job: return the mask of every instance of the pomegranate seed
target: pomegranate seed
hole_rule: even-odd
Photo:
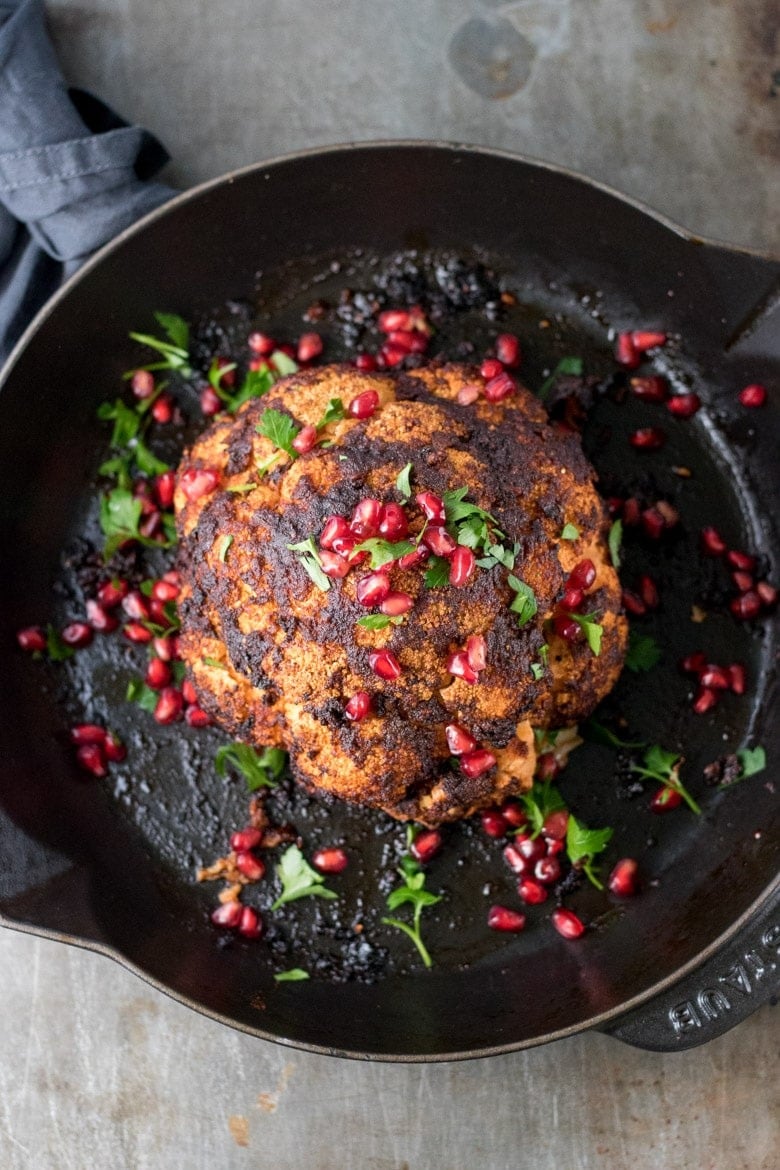
[[[378,356],[384,366],[394,367],[401,364],[407,356],[406,350],[398,346],[387,343],[382,347]]]
[[[665,346],[667,339],[667,333],[660,331],[632,331],[630,335],[634,348],[641,353],[643,353],[650,349]]]
[[[643,600],[635,593],[627,589],[622,589],[622,604],[624,609],[630,614],[634,616],[642,616],[646,614],[647,608]]]
[[[230,842],[231,849],[237,853],[246,852],[255,848],[260,845],[263,838],[263,834],[259,829],[252,827],[246,827],[245,829],[235,832],[231,835]]]
[[[170,666],[166,662],[159,658],[152,658],[148,665],[145,677],[145,682],[148,687],[154,690],[161,690],[165,687],[169,686],[172,676]]]
[[[705,687],[700,687],[695,696],[692,705],[694,713],[699,714],[703,714],[710,710],[716,705],[718,698],[717,692],[711,688]]]
[[[97,743],[84,743],[77,748],[76,759],[79,766],[83,770],[98,778],[106,777],[107,773],[106,761],[102,745]]]
[[[546,855],[547,850],[545,843],[540,837],[534,838],[524,834],[516,836],[515,845],[519,852],[530,864],[534,864]]]
[[[256,939],[260,937],[262,933],[263,927],[262,921],[257,914],[251,907],[246,906],[242,909],[240,919],[238,925],[238,932],[244,937],[248,939]]]
[[[532,905],[541,904],[547,900],[548,896],[548,892],[544,885],[536,879],[529,877],[522,877],[518,884],[518,893],[521,899],[526,903]]]
[[[316,427],[310,424],[302,427],[292,441],[292,447],[299,455],[303,455],[307,454],[316,446],[318,438],[318,432]]]
[[[400,330],[407,330],[412,328],[412,315],[409,311],[400,309],[390,309],[380,313],[377,321],[377,325],[380,331],[388,334]]]
[[[20,648],[30,653],[39,653],[45,651],[47,644],[46,634],[41,627],[33,626],[18,630],[16,634],[17,642]]]
[[[498,358],[485,358],[481,364],[480,369],[481,376],[486,380],[492,379],[500,375],[504,372],[503,363]]]
[[[162,689],[153,714],[156,721],[161,724],[171,724],[181,717],[184,703],[181,691],[171,686]]]
[[[714,527],[709,526],[702,529],[700,535],[700,541],[702,552],[709,556],[722,556],[727,550],[726,543]]]
[[[122,628],[123,636],[130,642],[141,644],[147,644],[152,640],[153,634],[147,627],[137,622],[126,623]]]
[[[757,558],[738,550],[728,550],[725,555],[727,563],[733,568],[740,571],[750,573],[756,569],[757,565]]]
[[[345,714],[348,719],[356,722],[361,720],[367,716],[371,710],[371,696],[366,692],[358,692],[349,699],[345,706]]]
[[[455,677],[461,679],[465,682],[472,685],[478,683],[478,673],[470,666],[467,656],[465,652],[456,652],[448,657],[446,664],[447,671]]]
[[[567,939],[574,939],[580,937],[585,931],[585,926],[577,915],[571,911],[563,907],[559,907],[551,914],[551,921],[553,926],[561,936]]]
[[[113,579],[101,584],[97,591],[97,600],[104,609],[113,609],[122,601],[129,591],[129,587],[126,581],[118,579]]]
[[[509,827],[508,823],[501,813],[497,810],[485,810],[480,814],[482,827],[486,834],[492,838],[499,839],[504,837]]]
[[[776,605],[778,598],[778,590],[768,582],[762,581],[756,585],[756,591],[764,608],[771,608]]]
[[[182,474],[179,480],[179,485],[188,501],[193,502],[214,491],[219,483],[219,472],[209,468],[190,468]]]
[[[438,496],[431,492],[427,492],[418,493],[415,497],[415,501],[427,519],[435,524],[442,525],[445,523],[445,510],[443,502]]]
[[[653,610],[657,609],[660,603],[660,599],[658,589],[654,580],[649,575],[645,574],[639,578],[639,590],[641,598],[648,609]]]
[[[168,662],[172,660],[174,645],[173,639],[166,637],[154,637],[154,651],[156,655],[164,661]]]
[[[359,419],[365,419],[371,417],[375,412],[379,404],[379,396],[377,392],[373,390],[369,390],[358,395],[349,402],[347,409],[349,414],[353,417]]]
[[[459,404],[467,406],[472,404],[477,401],[480,396],[481,388],[475,384],[469,384],[459,388],[456,399]]]
[[[516,845],[512,844],[508,844],[503,850],[503,855],[504,859],[512,871],[517,874],[522,875],[526,873],[529,867],[529,861],[521,854]]]
[[[737,663],[729,665],[726,669],[728,674],[729,682],[729,687],[733,693],[740,695],[744,694],[746,689],[746,671],[744,665]]]
[[[742,405],[746,407],[754,408],[763,406],[766,400],[767,394],[766,388],[760,384],[750,384],[742,389],[739,394],[739,400]]]
[[[414,839],[411,845],[411,851],[414,857],[420,862],[424,864],[431,860],[441,849],[443,842],[441,835],[437,830],[428,830],[418,834]]]
[[[376,360],[373,355],[366,353],[358,353],[354,359],[355,368],[363,372],[374,372],[378,366]]]
[[[596,570],[592,560],[586,559],[577,564],[568,577],[567,582],[567,586],[581,589],[585,591],[589,590],[596,580]]]
[[[414,599],[408,594],[401,592],[390,592],[387,596],[381,603],[379,607],[382,614],[393,617],[401,616],[408,612],[414,605]]]
[[[564,810],[557,810],[547,815],[543,823],[542,832],[545,838],[549,840],[564,840],[567,834],[569,817],[568,811]]]
[[[258,331],[250,334],[248,338],[248,346],[252,352],[259,356],[269,356],[277,348],[275,340],[271,337]]]
[[[536,775],[542,780],[550,780],[556,777],[561,769],[553,753],[547,752],[538,756],[536,767]]]
[[[682,802],[682,796],[676,789],[664,786],[655,793],[652,798],[649,805],[649,809],[656,814],[661,814],[674,809],[680,806]]]
[[[687,656],[680,660],[679,665],[680,670],[687,673],[699,674],[707,665],[707,661],[703,652],[696,652]]]
[[[615,359],[617,363],[627,369],[634,369],[638,367],[641,359],[633,341],[633,335],[628,332],[624,332],[617,335],[615,346]]]
[[[722,690],[729,689],[730,683],[729,677],[727,671],[715,665],[708,665],[701,673],[699,677],[699,682],[702,687],[718,690]]]
[[[647,427],[638,429],[629,436],[629,443],[636,449],[642,451],[655,451],[660,449],[664,446],[666,439],[666,434],[659,428]]]
[[[338,538],[350,535],[349,525],[344,517],[339,515],[328,516],[319,539],[320,547],[329,550],[333,549],[333,541]]]
[[[359,542],[358,538],[350,534],[349,536],[341,537],[337,537],[334,541],[334,551],[345,558],[350,568],[357,566],[369,559],[369,553],[362,551],[354,552]]]
[[[484,390],[484,395],[487,400],[491,402],[499,402],[515,394],[517,389],[517,384],[512,376],[507,371],[502,371],[501,373],[491,378],[485,383]]]
[[[189,679],[185,679],[181,685],[182,696],[187,704],[196,704],[198,701],[198,697],[193,685]]]
[[[659,376],[648,376],[646,377],[634,377],[630,379],[630,387],[633,394],[638,398],[644,401],[659,403],[665,402],[669,396],[669,386],[666,378]]]
[[[86,615],[89,623],[96,632],[105,633],[112,633],[118,628],[119,622],[117,618],[106,610],[100,603],[91,599],[86,601]]]
[[[334,552],[327,550],[320,551],[320,560],[322,571],[329,577],[337,579],[344,578],[349,571],[350,567],[349,563],[346,559]]]
[[[211,922],[216,926],[229,929],[234,929],[238,927],[242,917],[243,907],[238,901],[230,901],[220,905],[211,913],[210,918]]]
[[[521,828],[527,824],[527,817],[521,805],[513,800],[509,799],[504,802],[499,811],[506,821],[512,826],[516,828]]]
[[[322,338],[317,333],[311,332],[301,335],[298,341],[297,348],[297,360],[302,363],[308,362],[319,356],[323,351],[324,346]]]
[[[156,477],[154,481],[154,490],[158,503],[163,510],[170,509],[173,503],[176,481],[174,471],[167,471]]]
[[[199,399],[200,409],[204,416],[211,417],[219,413],[222,408],[222,403],[216,391],[209,385],[200,392]]]
[[[173,399],[166,393],[162,393],[155,401],[152,406],[150,412],[153,418],[158,424],[163,425],[170,423],[173,416]]]
[[[759,593],[755,591],[748,591],[733,599],[729,602],[729,607],[733,616],[740,620],[751,620],[755,618],[759,615],[761,607],[761,597]]]
[[[521,359],[520,341],[514,334],[503,333],[496,338],[496,354],[499,361],[511,368],[515,368],[520,365]]]
[[[476,568],[476,559],[471,549],[459,545],[451,557],[449,575],[449,584],[455,587],[462,587],[466,585],[473,575]]]
[[[402,330],[395,330],[388,335],[388,343],[397,347],[407,353],[424,353],[428,345],[428,337],[416,331]]]
[[[390,503],[383,506],[380,516],[379,529],[380,535],[389,541],[401,541],[408,535],[408,520],[403,507],[394,503]]]
[[[698,412],[701,407],[701,400],[697,394],[693,393],[687,393],[671,398],[667,403],[667,408],[674,416],[684,419],[688,419]]]
[[[122,601],[122,608],[125,614],[131,619],[137,621],[141,621],[148,620],[150,616],[149,606],[145,597],[139,590],[133,590],[128,593]]]
[[[174,600],[179,596],[181,585],[161,578],[153,583],[151,591],[151,596],[156,600],[166,603]]]
[[[333,846],[320,848],[312,857],[312,865],[322,873],[337,874],[343,872],[347,867],[349,863],[348,855],[343,848]]]
[[[67,645],[75,649],[85,647],[89,645],[93,638],[93,629],[89,624],[82,622],[73,622],[64,627],[61,632],[62,641]]]
[[[450,558],[458,547],[456,542],[443,527],[435,526],[429,526],[422,535],[422,543],[435,555]]]
[[[401,675],[402,671],[401,665],[393,652],[387,649],[374,651],[369,654],[369,664],[374,673],[378,675],[379,677],[389,681],[395,680]]]
[[[212,723],[211,718],[206,711],[196,704],[187,707],[184,714],[185,720],[189,727],[198,728],[209,727]]]
[[[351,532],[362,539],[376,537],[378,533],[382,507],[378,500],[371,498],[363,498],[356,507],[349,525]]]
[[[574,612],[579,612],[584,603],[584,594],[582,590],[568,586],[565,590],[560,603],[561,608],[569,613]]]
[[[466,654],[469,666],[475,671],[479,672],[486,668],[487,662],[487,650],[486,639],[481,635],[470,635],[466,642]]]
[[[461,756],[459,761],[462,771],[470,778],[476,778],[496,765],[496,758],[489,750],[477,750]]]
[[[106,742],[107,732],[103,727],[95,724],[86,723],[74,725],[70,730],[69,735],[70,740],[74,745],[93,744],[97,744],[102,745]]]
[[[376,571],[362,578],[357,582],[356,593],[357,600],[362,606],[373,607],[378,605],[390,594],[390,577],[386,572]]]
[[[142,400],[150,398],[154,392],[155,388],[155,383],[153,375],[150,371],[142,370],[137,370],[132,374],[131,387],[133,394],[137,399]]]
[[[492,905],[488,913],[488,925],[491,929],[503,932],[519,932],[524,929],[526,922],[526,917],[521,913],[499,905]]]
[[[534,868],[534,875],[536,879],[546,885],[553,884],[558,881],[561,875],[561,865],[555,857],[550,856],[546,856],[537,861]]]
[[[752,574],[740,571],[736,571],[731,574],[732,581],[735,587],[739,592],[744,593],[753,590],[755,582]]]
[[[107,733],[103,747],[103,749],[107,760],[111,762],[121,762],[127,757],[127,750],[124,744],[112,733]]]
[[[556,615],[553,620],[553,629],[556,635],[568,642],[572,643],[579,640],[581,631],[578,623],[564,615]]]
[[[423,563],[428,559],[430,554],[428,549],[420,545],[417,549],[401,557],[398,562],[399,569],[408,569]]]
[[[638,864],[634,858],[625,858],[618,861],[613,868],[607,881],[607,887],[612,894],[618,897],[633,897],[638,891]]]
[[[446,725],[445,734],[450,753],[454,756],[460,756],[467,753],[473,752],[477,747],[477,741],[465,728],[458,724],[454,723]]]
[[[249,851],[243,851],[236,854],[236,865],[240,873],[251,881],[259,881],[265,876],[265,866],[261,859],[257,858],[254,854]]]

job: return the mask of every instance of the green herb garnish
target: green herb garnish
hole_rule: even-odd
[[[225,534],[220,539],[217,555],[220,562],[225,563],[227,554],[234,541],[234,536],[231,534]]]
[[[139,366],[127,372],[125,377],[131,377],[136,369],[152,370],[167,369],[176,370],[186,378],[192,374],[188,350],[189,344],[189,326],[180,316],[156,311],[154,317],[167,337],[167,341],[150,334],[130,332],[130,338],[156,351],[161,357],[160,361],[143,366]]]
[[[424,583],[427,588],[441,588],[449,583],[450,563],[446,558],[440,557],[434,555],[429,558],[424,576]]]
[[[510,574],[507,581],[515,596],[510,605],[510,610],[518,615],[518,624],[521,628],[528,624],[538,611],[538,604],[534,593],[530,586],[515,576]]]
[[[229,667],[224,663],[214,657],[204,656],[202,659],[203,664],[212,668],[225,671],[229,671]]]
[[[561,534],[561,539],[568,541],[576,541],[580,536],[580,530],[573,523],[568,523],[564,525]]]
[[[51,661],[58,662],[67,660],[74,655],[75,651],[63,641],[59,632],[52,624],[48,624],[46,628],[46,654]]]
[[[129,682],[126,693],[126,699],[137,704],[145,711],[149,713],[153,713],[159,700],[159,694],[154,690],[150,688],[140,679],[134,679]]]
[[[551,813],[565,809],[566,805],[559,791],[548,782],[541,783],[537,781],[533,785],[530,791],[522,794],[520,798],[532,830],[532,837],[536,838],[541,832],[546,819]],[[528,827],[524,826],[522,831],[526,832]]]
[[[356,624],[361,627],[371,630],[380,630],[385,628],[389,625],[397,625],[403,622],[403,616],[396,616],[392,617],[384,614],[370,614],[358,619]]]
[[[297,362],[282,351],[276,350],[270,356],[270,360],[281,378],[297,372],[299,368]]]
[[[288,549],[299,553],[299,562],[301,566],[309,576],[317,588],[324,592],[328,592],[331,586],[330,580],[322,568],[320,555],[315,543],[314,538],[311,536],[304,541],[294,544],[287,545]]]
[[[442,900],[442,896],[434,894],[424,889],[426,877],[420,864],[409,854],[401,859],[398,871],[403,883],[391,891],[387,898],[387,905],[390,910],[396,910],[399,906],[409,903],[414,907],[411,924],[396,918],[386,917],[382,918],[382,923],[400,930],[412,940],[427,968],[432,967],[432,960],[421,936],[420,921],[423,909],[436,904]],[[407,841],[413,840],[413,833],[407,835]]]
[[[140,541],[148,543],[140,534],[139,529],[142,507],[142,501],[136,498],[129,489],[117,487],[102,497],[100,503],[100,526],[106,538],[104,549],[104,559],[110,559],[123,543],[130,540]]]
[[[277,983],[290,982],[307,981],[310,977],[309,973],[300,968],[293,968],[291,969],[274,974],[274,979]]]
[[[400,494],[404,503],[407,503],[411,497],[411,488],[410,479],[413,465],[410,461],[402,470],[397,477],[395,484],[397,490]]]
[[[308,864],[299,848],[292,844],[281,857],[276,872],[282,884],[282,891],[270,908],[274,911],[283,905],[307,896],[316,896],[331,900],[337,899],[338,894],[324,885],[325,878]]]
[[[346,412],[341,398],[331,398],[322,417],[316,425],[318,431],[331,423],[339,421],[345,418]]]
[[[647,746],[643,741],[627,741],[620,738],[606,726],[591,718],[584,724],[583,733],[589,741],[620,749],[637,749]]]
[[[766,766],[766,753],[764,748],[760,745],[751,749],[747,748],[739,750],[736,754],[741,766],[739,779],[741,780],[765,770]]]
[[[580,866],[588,878],[597,889],[603,889],[603,885],[597,877],[593,865],[594,858],[605,849],[613,834],[612,828],[590,829],[570,813],[567,825],[566,847],[569,859],[574,867],[583,862]]]
[[[355,546],[353,553],[364,551],[370,553],[370,564],[372,569],[378,569],[390,562],[398,559],[409,553],[414,551],[414,545],[408,541],[402,541],[393,543],[381,538],[370,538]]]
[[[267,408],[256,427],[256,431],[270,440],[275,447],[284,452],[292,459],[297,459],[297,453],[292,446],[292,442],[300,429],[290,416],[276,409]]]
[[[701,815],[701,808],[683,785],[679,777],[679,772],[684,759],[678,753],[666,751],[657,745],[653,745],[645,754],[642,766],[630,765],[631,772],[644,778],[655,780],[667,788],[677,791],[688,806],[695,814]]]
[[[259,752],[250,745],[238,742],[221,746],[217,751],[215,757],[215,769],[219,777],[226,777],[228,767],[235,768],[244,777],[248,791],[252,792],[264,787],[275,788],[285,768],[287,757],[285,752],[278,748],[266,748]]]
[[[574,356],[569,356],[561,359],[541,386],[537,396],[543,400],[546,396],[558,377],[565,375],[580,376],[583,374],[584,364],[581,358]]]
[[[611,560],[615,569],[619,571],[621,564],[621,547],[623,532],[623,525],[622,520],[618,519],[613,522],[610,528],[608,536],[608,544]]]
[[[662,656],[660,648],[654,639],[650,636],[637,634],[632,630],[629,636],[629,643],[624,665],[630,670],[636,673],[648,671],[658,663]]]
[[[600,654],[603,632],[603,628],[596,619],[596,614],[594,613],[584,615],[572,612],[570,616],[580,627],[585,635],[586,641],[594,656],[598,657]]]

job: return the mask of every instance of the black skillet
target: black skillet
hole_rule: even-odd
[[[103,249],[41,312],[4,370],[0,407],[0,646],[0,919],[3,924],[109,954],[181,1002],[253,1034],[315,1051],[398,1060],[435,1060],[500,1053],[597,1027],[641,1047],[677,1051],[719,1035],[778,991],[780,831],[774,787],[780,739],[773,713],[775,690],[773,622],[739,625],[725,612],[726,580],[720,567],[700,559],[695,532],[705,523],[717,523],[730,545],[759,552],[771,579],[777,542],[780,336],[772,317],[780,280],[778,261],[692,238],[647,210],[562,170],[494,152],[443,145],[398,143],[334,148],[258,165],[184,194]],[[573,900],[593,927],[581,941],[565,943],[541,920],[517,939],[484,938],[483,863],[499,896],[511,898],[511,884],[475,834],[454,829],[450,859],[431,871],[430,884],[450,892],[449,909],[428,928],[435,969],[424,972],[398,936],[380,938],[395,957],[384,979],[275,985],[271,973],[335,941],[327,908],[304,909],[297,951],[290,962],[264,943],[221,946],[206,917],[212,896],[192,881],[194,861],[217,855],[243,806],[238,786],[216,780],[188,730],[159,728],[119,699],[131,666],[103,643],[57,673],[14,650],[16,628],[76,611],[61,553],[90,528],[91,480],[105,440],[94,408],[117,391],[120,372],[140,359],[127,330],[152,327],[151,310],[164,307],[193,321],[233,298],[254,298],[262,270],[260,317],[300,333],[302,308],[317,296],[372,277],[388,256],[412,249],[486,259],[529,306],[507,324],[522,330],[527,354],[524,376],[534,386],[557,355],[578,352],[597,373],[611,369],[607,328],[664,327],[681,338],[662,358],[666,373],[701,392],[707,409],[688,424],[667,420],[662,407],[603,401],[589,424],[585,440],[606,485],[662,495],[681,506],[684,532],[667,546],[627,545],[626,574],[650,570],[667,583],[662,615],[646,627],[662,644],[665,659],[653,672],[622,681],[607,717],[619,709],[636,735],[685,751],[689,782],[705,808],[701,819],[683,810],[654,819],[644,796],[628,799],[610,751],[589,744],[576,755],[563,787],[589,822],[614,824],[625,851],[639,853],[647,886],[639,899],[622,907],[587,889]],[[73,765],[64,730],[84,713],[109,719],[132,741],[129,763],[104,785],[85,783]],[[689,713],[689,684],[676,670],[677,655],[703,646],[716,661],[746,660],[750,697],[726,699],[707,717]],[[315,836],[345,835],[354,856],[352,885],[389,859],[377,843],[399,835],[392,825],[338,809],[303,812]],[[703,786],[701,767],[725,751],[759,742],[767,749],[769,770],[721,793]],[[671,440],[662,454],[636,457],[625,442],[630,428],[665,425]],[[770,405],[749,412],[736,404],[736,390],[754,380],[770,386]],[[699,592],[713,613],[701,626],[690,622],[691,599]],[[481,327],[466,315],[444,346]],[[673,475],[671,463],[692,468],[690,480]],[[344,267],[327,277],[336,256]]]

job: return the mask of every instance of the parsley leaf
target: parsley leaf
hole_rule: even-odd
[[[287,903],[308,896],[317,896],[330,900],[337,899],[338,894],[324,885],[325,878],[308,864],[299,848],[292,844],[281,857],[276,872],[282,884],[282,891],[270,908],[274,910]]]
[[[250,482],[248,483],[239,484],[227,487],[227,491],[236,494],[244,494],[252,491],[259,485]]]
[[[130,442],[138,433],[142,420],[137,410],[127,405],[120,399],[116,399],[114,403],[106,402],[101,403],[97,411],[97,417],[104,421],[113,421],[114,425],[109,442],[112,449],[119,450],[127,447]]]
[[[229,671],[229,667],[218,659],[210,656],[204,656],[202,659],[203,664],[212,668],[225,671]]]
[[[316,425],[318,431],[331,423],[342,420],[346,415],[345,409],[341,398],[331,398],[322,417]]]
[[[391,624],[396,625],[401,624],[403,620],[402,616],[393,617],[382,614],[371,614],[357,619],[357,625],[370,630],[381,630]]]
[[[449,583],[450,564],[446,558],[433,555],[426,563],[427,567],[424,576],[424,583],[427,588],[441,588]]]
[[[270,360],[280,377],[283,377],[297,372],[299,368],[298,363],[283,351],[277,350],[270,355]]]
[[[659,646],[652,637],[638,634],[630,630],[628,649],[625,660],[625,666],[630,670],[636,673],[648,671],[658,663],[662,655]]]
[[[413,465],[410,461],[402,470],[397,477],[395,484],[397,490],[402,497],[404,503],[408,502],[411,497],[411,488],[410,479]]]
[[[601,648],[601,644],[603,632],[603,628],[596,620],[596,614],[594,613],[584,615],[572,612],[570,615],[577,623],[583,631],[590,649],[595,657],[599,656]]]
[[[100,499],[100,526],[106,538],[104,549],[104,559],[110,559],[123,543],[130,540],[143,540],[139,532],[139,526],[142,508],[142,501],[134,497],[129,489],[115,488]]]
[[[603,889],[603,885],[596,876],[593,866],[593,859],[605,849],[613,834],[613,830],[609,828],[597,829],[590,829],[570,813],[567,825],[566,847],[569,859],[573,866],[584,861],[582,867],[588,878],[596,888]]]
[[[126,699],[137,704],[144,710],[149,713],[153,713],[159,700],[159,694],[154,690],[148,687],[142,679],[134,679],[129,682],[126,693]]]
[[[136,464],[140,472],[147,476],[159,476],[170,470],[170,466],[154,455],[139,436],[131,445]]]
[[[167,341],[150,334],[130,332],[130,338],[145,346],[154,350],[161,356],[161,361],[141,367],[134,367],[148,370],[165,369],[177,370],[186,378],[192,374],[188,350],[189,342],[189,328],[185,320],[173,314],[155,312],[154,316],[169,340]],[[132,377],[134,370],[128,373]]]
[[[309,973],[302,969],[298,968],[291,969],[274,974],[274,979],[277,983],[288,982],[294,982],[307,980],[310,978]]]
[[[287,756],[285,752],[278,748],[266,748],[259,752],[249,744],[236,742],[219,747],[215,756],[215,769],[218,776],[225,778],[229,766],[241,773],[246,781],[247,790],[251,792],[263,787],[275,787],[285,768]]]
[[[565,375],[580,376],[583,374],[584,364],[581,358],[574,356],[569,356],[561,359],[541,386],[537,396],[542,400],[545,398],[559,376]]]
[[[543,676],[545,672],[545,666],[541,663],[536,662],[531,664],[531,673],[534,680],[539,681]]]
[[[608,544],[611,560],[615,569],[619,570],[621,563],[621,555],[620,551],[621,547],[623,532],[623,525],[622,520],[618,519],[613,522],[610,528],[608,536]]]
[[[421,936],[420,921],[423,909],[436,904],[442,900],[442,896],[434,894],[424,888],[426,877],[420,864],[410,855],[405,855],[401,860],[398,871],[403,883],[391,891],[387,897],[387,905],[390,910],[395,910],[402,905],[409,904],[413,905],[413,916],[411,924],[396,918],[385,917],[381,920],[383,924],[391,926],[405,933],[413,942],[427,968],[432,967],[432,960]],[[413,834],[407,834],[407,840],[413,840]]]
[[[666,751],[658,745],[652,745],[645,754],[642,766],[630,765],[631,771],[641,777],[659,782],[665,787],[677,791],[688,806],[695,814],[701,815],[701,808],[683,785],[679,777],[679,772],[684,759],[678,753]]]
[[[217,555],[220,562],[225,563],[227,554],[230,547],[234,541],[234,536],[231,534],[225,534],[220,539]]]
[[[224,377],[235,370],[238,365],[234,362],[225,362],[217,357],[213,357],[207,374],[208,382],[223,401],[226,393],[221,384]]]
[[[741,766],[741,770],[739,779],[743,779],[763,771],[766,767],[766,753],[764,748],[759,745],[752,749],[746,748],[740,750],[736,753]]]
[[[301,566],[309,576],[317,588],[324,592],[328,592],[331,586],[330,580],[322,568],[320,555],[312,535],[304,541],[287,545],[288,549],[299,553],[299,562]]]
[[[217,392],[229,413],[235,413],[241,405],[250,400],[264,396],[277,380],[272,370],[266,365],[257,370],[249,369],[241,386],[235,393],[231,393],[226,389],[217,388]]]
[[[186,321],[178,315],[155,310],[154,317],[172,344],[187,352],[189,345],[189,327]]]
[[[58,630],[53,625],[48,624],[46,630],[46,652],[50,660],[56,662],[64,661],[72,657],[75,652],[73,648],[67,645],[62,639]]]
[[[578,527],[571,523],[567,523],[563,528],[561,534],[561,539],[568,541],[574,541],[578,539],[580,535],[580,531]]]
[[[292,441],[298,433],[300,428],[289,415],[272,408],[267,408],[256,427],[256,431],[271,441],[275,447],[288,454],[292,460],[297,458],[297,453],[292,446]]]
[[[510,587],[516,594],[510,605],[510,610],[518,615],[518,624],[521,628],[528,624],[538,611],[537,601],[534,593],[530,586],[510,573],[507,580]]]
[[[549,783],[534,782],[530,791],[522,794],[520,798],[532,829],[532,838],[537,837],[540,833],[547,816],[554,812],[566,809],[566,805],[559,791]],[[523,826],[524,833],[527,826]]]
[[[372,569],[378,569],[388,563],[414,551],[414,545],[408,541],[402,541],[393,543],[381,538],[370,538],[355,546],[352,552],[364,551],[370,553],[371,559],[370,563]]]
[[[585,723],[583,730],[586,737],[589,741],[602,744],[620,749],[637,749],[647,746],[643,741],[625,741],[605,726],[592,718]]]

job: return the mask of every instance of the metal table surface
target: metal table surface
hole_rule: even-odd
[[[394,137],[435,137],[511,148],[571,166],[644,200],[698,233],[780,251],[777,173],[780,74],[775,0],[521,0],[513,5],[474,0],[320,0],[192,0],[184,6],[145,0],[49,0],[50,22],[69,80],[99,93],[124,114],[155,129],[175,158],[167,177],[181,186],[283,151],[338,141]],[[0,978],[3,994],[0,1063],[0,1166],[5,1170],[82,1170],[269,1167],[279,1170],[459,1170],[478,1162],[492,1170],[521,1166],[650,1170],[769,1170],[777,1165],[780,1109],[777,1072],[778,1012],[766,1007],[735,1032],[680,1056],[642,1053],[595,1034],[489,1061],[433,1066],[358,1065],[286,1050],[237,1034],[168,1000],[106,958],[7,931],[0,935]]]

